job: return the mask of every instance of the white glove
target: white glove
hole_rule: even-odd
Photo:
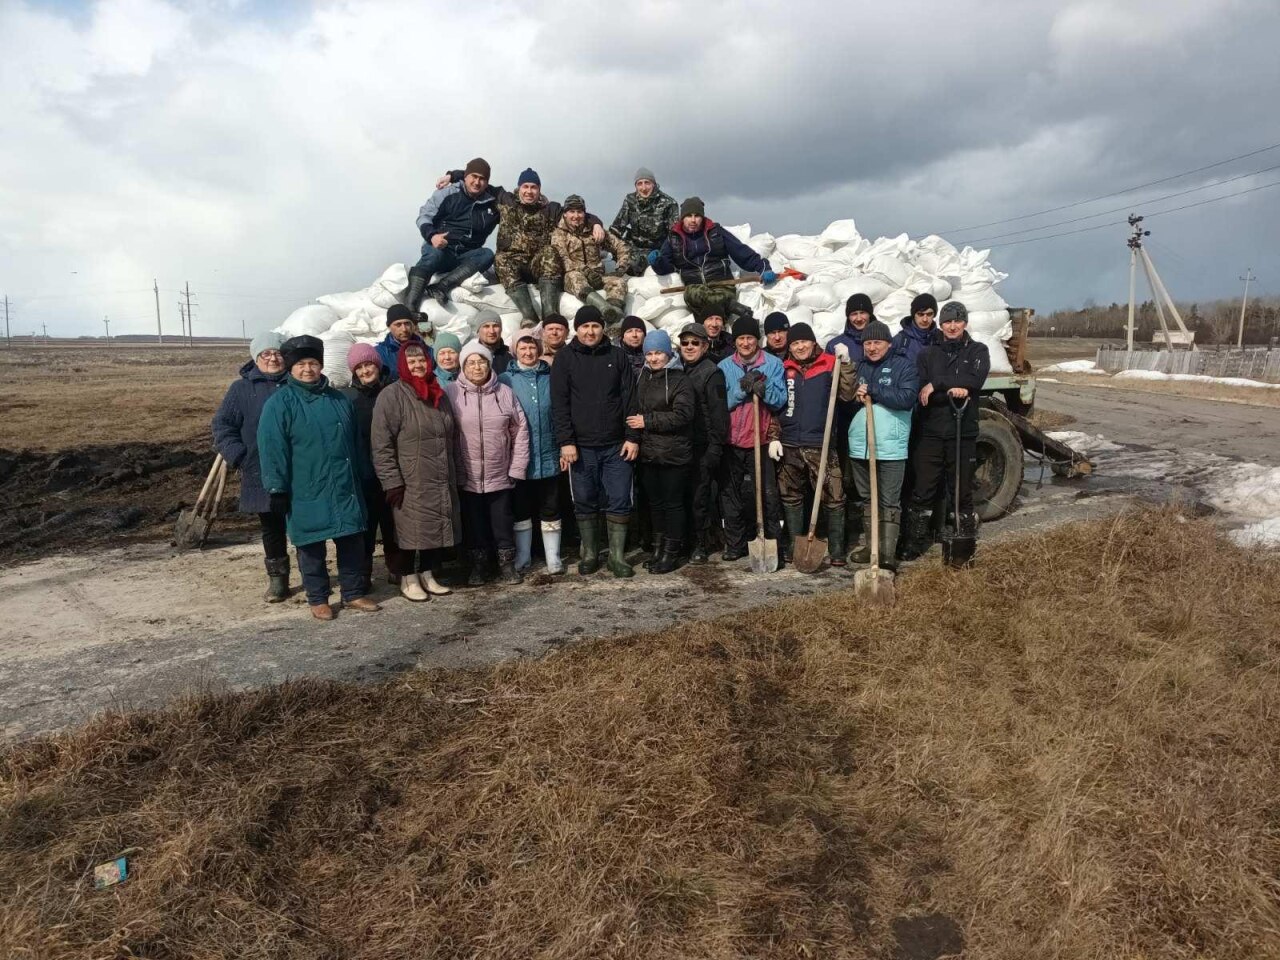
[[[770,442],[768,446],[768,454],[770,458],[776,461],[780,461],[783,456],[783,446],[780,441],[775,440]]]
[[[839,358],[842,363],[849,363],[849,350],[847,344],[839,343],[834,348],[834,355]]]

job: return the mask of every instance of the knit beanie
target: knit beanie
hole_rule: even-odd
[[[643,331],[647,330],[645,323],[638,317],[633,315],[629,315],[623,318],[620,328],[620,334],[626,333],[629,329],[637,329]]]
[[[323,364],[324,348],[324,342],[317,337],[306,335],[302,335],[285,340],[280,347],[286,371],[290,371],[297,362],[303,359],[314,359]]]
[[[913,316],[918,313],[928,309],[933,309],[936,316],[938,309],[938,303],[935,297],[929,293],[921,293],[912,300],[910,307],[910,314]]]
[[[563,211],[574,210],[581,210],[585,212],[586,208],[585,201],[580,195],[574,194],[567,196],[562,206]]]
[[[673,352],[670,338],[666,331],[659,329],[655,329],[646,334],[643,344],[643,350],[646,354],[652,351],[660,351],[671,357]]]
[[[892,342],[892,334],[887,324],[878,320],[871,320],[864,329],[862,335],[862,343],[865,345],[867,341],[876,340],[888,342]]]
[[[788,330],[790,325],[789,320],[786,314],[780,311],[774,311],[767,315],[764,322],[763,330],[766,335],[770,333]]]
[[[528,183],[532,183],[541,187],[541,182],[538,173],[531,168],[526,168],[519,176],[517,183],[518,186]]]
[[[874,309],[870,297],[864,293],[854,293],[847,299],[845,313],[846,317],[853,312],[864,311],[871,315],[874,320]]]
[[[798,341],[812,341],[816,343],[816,338],[810,325],[801,321],[788,329],[788,333],[787,342],[788,346]]]
[[[574,328],[575,330],[587,323],[602,324],[602,316],[600,311],[596,307],[589,305],[584,305],[577,311],[574,321]]]
[[[405,320],[414,320],[415,318],[412,312],[408,307],[401,303],[395,303],[387,311],[385,323],[388,327],[395,322]]]
[[[502,322],[499,314],[491,308],[485,308],[480,310],[476,317],[476,330],[487,324],[497,324],[501,327]]]
[[[367,362],[374,362],[380,369],[383,365],[382,359],[373,346],[363,343],[357,343],[352,345],[348,353],[347,362],[348,369],[353,373],[360,364]]]
[[[483,357],[492,364],[493,356],[492,352],[489,348],[475,340],[471,340],[461,349],[459,359],[460,366],[465,365],[467,358],[473,355],[479,355]]]
[[[466,166],[463,175],[478,174],[488,180],[491,176],[491,169],[489,163],[482,158],[477,157],[471,160]]]
[[[761,335],[759,323],[754,317],[749,314],[745,316],[740,315],[735,318],[732,327],[732,336],[735,340],[740,336],[750,336],[759,339]]]
[[[700,216],[705,216],[705,206],[701,198],[694,196],[684,200],[680,208],[680,218],[693,215]]]
[[[252,340],[250,347],[250,356],[254,361],[266,349],[279,351],[284,338],[277,332],[269,330],[258,333]]]
[[[438,353],[440,350],[449,349],[456,351],[461,350],[461,340],[454,334],[447,332],[440,332],[435,335],[433,343],[434,350]]]
[[[558,313],[554,313],[545,317],[542,322],[543,329],[551,325],[558,325],[568,329],[569,324],[565,317]]]
[[[968,311],[966,307],[963,303],[956,301],[950,301],[943,306],[938,319],[940,324],[951,319],[959,319],[967,324],[968,320]]]
[[[642,166],[637,169],[633,180],[633,184],[641,180],[650,180],[656,183],[656,178],[653,172],[647,167]]]

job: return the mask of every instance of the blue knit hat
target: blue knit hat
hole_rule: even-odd
[[[541,186],[540,178],[537,172],[531,168],[526,168],[519,176],[517,183],[518,186],[527,183],[532,183],[536,185]]]
[[[661,351],[670,357],[673,353],[670,337],[665,330],[655,329],[646,334],[643,343],[643,350],[646,354],[652,351]]]

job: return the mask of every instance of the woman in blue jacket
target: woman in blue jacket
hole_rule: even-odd
[[[270,604],[288,599],[290,566],[288,555],[284,515],[272,512],[268,494],[262,483],[257,440],[259,419],[267,401],[277,390],[286,376],[281,351],[282,336],[272,331],[260,333],[251,341],[250,360],[240,368],[239,378],[231,384],[212,420],[213,444],[231,469],[240,470],[241,482],[239,508],[240,512],[258,514],[269,585],[263,599]]]
[[[528,332],[522,332],[515,345],[515,360],[498,379],[511,388],[526,416],[530,442],[530,459],[525,479],[517,482],[513,505],[515,521],[516,570],[522,572],[532,566],[533,521],[536,516],[539,521],[548,574],[563,574],[564,566],[560,557],[561,523],[559,504],[559,447],[556,442],[551,415],[550,364],[541,358],[541,344]]]
[[[919,388],[919,379],[915,364],[908,359],[905,350],[892,349],[892,335],[887,325],[877,319],[867,324],[862,334],[863,357],[856,369],[858,384],[856,399],[859,407],[848,429],[849,455],[856,494],[864,506],[862,512],[866,543],[851,554],[850,559],[857,564],[870,561],[871,509],[879,508],[881,539],[879,553],[879,562],[888,569],[896,569],[896,549],[901,523],[900,501],[908,454],[912,416]],[[878,505],[870,504],[870,470],[867,434],[866,397],[872,401],[877,462]]]

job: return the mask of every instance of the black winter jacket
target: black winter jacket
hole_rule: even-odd
[[[639,432],[625,427],[626,412],[630,406],[636,378],[622,350],[605,337],[594,347],[585,347],[576,337],[557,352],[551,375],[552,414],[556,441],[559,445],[608,446],[626,441],[639,442]]]
[[[692,435],[695,454],[705,463],[712,464],[718,463],[728,439],[729,429],[729,414],[727,404],[727,391],[723,372],[719,368],[716,361],[708,353],[693,366],[683,366],[686,380],[690,384],[695,403],[695,412]],[[681,365],[681,360],[673,360],[673,365]]]
[[[964,439],[977,438],[979,416],[979,394],[990,371],[990,359],[988,347],[974,340],[966,332],[960,339],[932,345],[924,349],[916,359],[921,385],[932,384],[933,392],[927,405],[921,408],[920,421],[923,436],[935,438],[954,438],[956,429],[952,403],[946,392],[953,387],[966,387],[970,395],[962,417],[961,434]]]
[[[381,372],[379,379],[370,385],[361,384],[353,377],[351,385],[338,390],[350,400],[354,409],[357,434],[357,445],[363,456],[368,460],[369,476],[373,478],[371,446],[371,429],[373,414],[377,398],[383,388],[393,382],[384,366]],[[377,481],[374,477],[371,484],[377,488]]]
[[[708,356],[717,363],[734,353],[734,344],[727,328],[709,339],[709,347]]]
[[[692,387],[682,369],[668,366],[656,372],[647,366],[641,371],[628,415],[644,415],[645,425],[641,432],[639,461],[664,466],[685,466],[693,461],[693,426],[696,410]]]
[[[654,268],[657,273],[662,274],[678,271],[684,284],[700,284],[733,278],[732,265],[736,265],[745,271],[759,273],[770,269],[769,262],[761,257],[751,248],[728,232],[719,224],[704,218],[702,230],[692,235],[685,233],[682,223],[678,221],[673,225],[659,252],[659,256]]]

